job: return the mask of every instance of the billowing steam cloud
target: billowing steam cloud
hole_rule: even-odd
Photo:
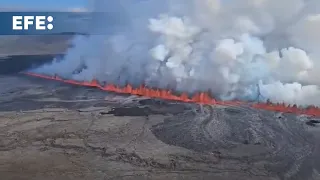
[[[174,88],[178,90],[190,92],[211,90],[215,96],[224,99],[264,100],[269,99],[274,102],[283,102],[302,105],[320,105],[320,0],[169,0],[116,0],[112,1],[96,0],[92,3],[93,10],[107,12],[107,17],[94,19],[91,32],[102,31],[109,35],[92,35],[88,37],[78,37],[74,39],[75,47],[70,49],[63,61],[58,61],[35,70],[44,73],[58,74],[64,77],[80,80],[90,80],[94,78],[121,85],[126,83],[137,84],[144,83],[150,86],[162,88]]]

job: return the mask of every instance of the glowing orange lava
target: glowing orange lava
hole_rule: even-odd
[[[208,93],[202,92],[197,93],[192,97],[188,97],[187,93],[183,93],[179,96],[174,94],[169,90],[157,89],[153,89],[146,87],[142,85],[138,88],[134,88],[130,85],[126,85],[125,87],[120,87],[113,84],[108,84],[103,86],[99,84],[97,80],[93,80],[90,82],[83,82],[72,80],[66,80],[61,78],[57,76],[51,76],[33,73],[27,72],[29,73],[22,73],[30,76],[37,77],[45,79],[53,80],[75,85],[91,87],[98,88],[105,91],[142,96],[178,101],[184,102],[204,104],[217,105],[231,105],[238,106],[242,104],[246,104],[249,105],[249,103],[237,101],[218,101],[211,97]],[[260,103],[256,103],[250,106],[254,108],[267,110],[288,113],[303,114],[307,115],[320,117],[320,108],[313,106],[308,107],[310,108],[303,109],[299,108],[295,105],[291,106],[287,106],[284,104]]]

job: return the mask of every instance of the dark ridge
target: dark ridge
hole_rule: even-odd
[[[183,104],[172,104],[168,103],[164,105],[158,105],[154,104],[154,105],[149,104],[143,107],[136,106],[130,107],[132,106],[120,107],[115,107],[110,110],[111,111],[101,113],[101,115],[107,114],[111,114],[115,116],[145,116],[161,114],[164,115],[169,115],[167,114],[175,115],[179,114],[185,111],[186,110],[190,110],[190,107],[188,107]]]
[[[316,124],[320,123],[320,120],[310,120],[310,122]]]
[[[146,107],[140,108],[142,107],[122,107],[118,108],[114,108],[106,114],[113,114],[115,116],[146,116],[150,115],[154,113],[150,108]]]
[[[89,34],[88,33],[84,33],[72,32],[63,32],[59,33],[51,33],[47,35],[65,35],[72,36],[79,35],[88,36]]]
[[[168,102],[162,100],[150,99],[142,99],[144,100],[139,100],[139,104],[142,105],[168,105]]]
[[[238,109],[232,108],[226,108],[224,109],[226,113],[233,115],[240,115],[238,114],[242,113],[244,112]]]
[[[318,125],[320,122],[320,120],[310,120],[306,122],[307,125],[315,127],[317,123]]]

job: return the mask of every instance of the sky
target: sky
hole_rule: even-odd
[[[89,0],[1,0],[0,3],[0,7],[6,8],[28,8],[45,9],[49,8],[50,9],[81,9],[86,7],[87,5],[87,1]]]

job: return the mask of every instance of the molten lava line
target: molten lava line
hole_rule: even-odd
[[[138,88],[134,88],[130,85],[126,85],[126,86],[122,88],[117,86],[113,84],[107,84],[103,86],[99,84],[97,80],[93,80],[90,82],[83,82],[72,80],[66,80],[61,78],[57,76],[50,76],[28,72],[23,74],[31,76],[45,79],[58,81],[70,84],[90,87],[99,88],[100,90],[119,93],[125,94],[129,94],[148,97],[179,101],[183,102],[204,104],[215,105],[231,105],[238,106],[242,104],[249,104],[245,102],[233,101],[218,101],[211,97],[210,97],[208,93],[202,92],[195,94],[193,97],[189,98],[187,94],[183,93],[179,96],[175,95],[169,90],[153,89],[146,87],[142,85]],[[320,117],[320,108],[313,106],[304,109],[300,108],[299,109],[296,105],[290,106],[283,104],[261,103],[257,103],[250,106],[254,108],[267,110],[288,113],[302,114],[307,115]]]

